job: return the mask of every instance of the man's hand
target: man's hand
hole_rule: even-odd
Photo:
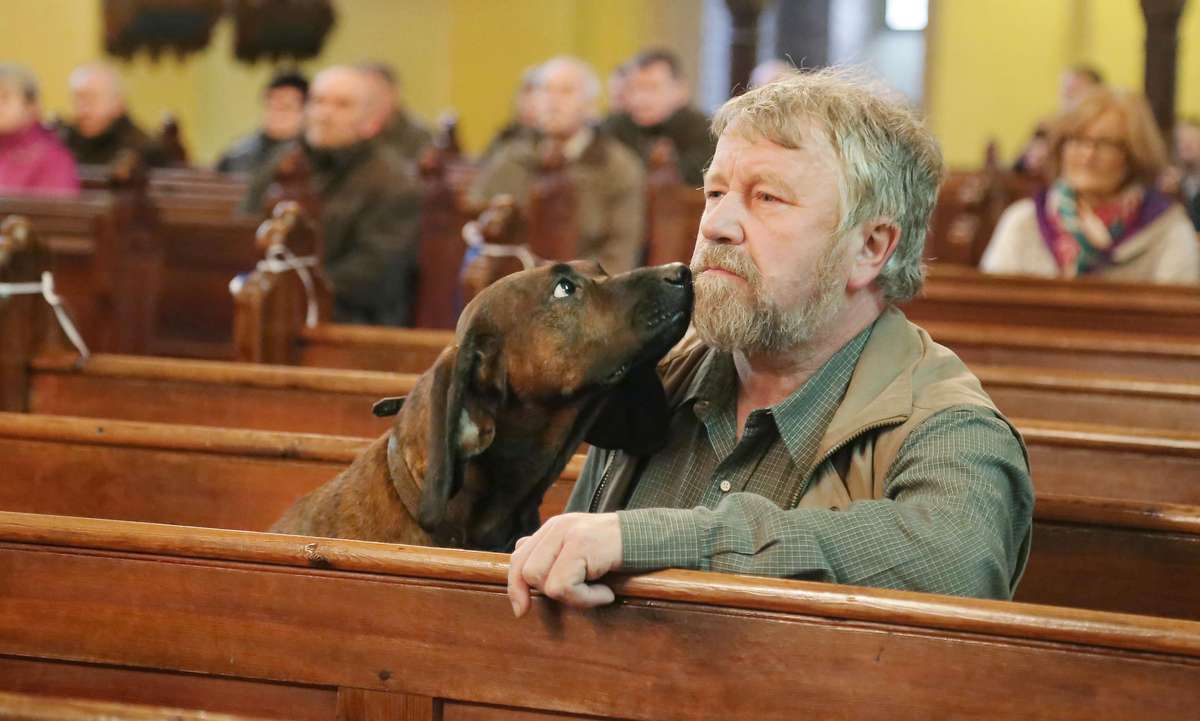
[[[588,608],[611,603],[615,597],[612,589],[602,584],[587,583],[621,567],[622,543],[617,513],[595,514],[571,513],[550,518],[534,535],[518,540],[511,558],[508,580],[508,591],[515,616],[522,617],[530,607],[530,589],[538,589],[548,597],[577,608]]]

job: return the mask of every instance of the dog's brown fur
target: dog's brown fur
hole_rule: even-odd
[[[643,269],[608,279],[593,262],[551,265],[511,275],[484,290],[461,314],[455,341],[420,379],[401,407],[392,430],[372,444],[343,474],[299,500],[271,530],[276,532],[507,551],[518,537],[536,530],[540,500],[581,441],[647,453],[666,425],[665,397],[654,370],[655,362],[683,335],[691,311],[691,277],[681,264]]]

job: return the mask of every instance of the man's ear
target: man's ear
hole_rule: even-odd
[[[430,396],[431,407],[429,428],[427,466],[421,496],[420,525],[432,534],[443,522],[449,502],[462,486],[466,460],[486,451],[494,439],[496,415],[504,402],[507,382],[499,340],[468,334],[461,345],[448,348],[442,352],[432,371],[434,375]]]
[[[604,399],[598,415],[587,431],[584,440],[591,445],[612,450],[621,450],[634,455],[648,455],[661,449],[666,444],[666,433],[670,414],[666,396],[654,363],[645,363],[631,371]]]
[[[898,247],[902,231],[895,222],[887,219],[875,219],[866,222],[858,231],[859,234],[851,248],[850,270],[847,285],[848,290],[855,291],[869,286],[879,275]]]

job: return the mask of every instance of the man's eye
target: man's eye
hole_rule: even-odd
[[[705,191],[705,197],[709,199],[718,199],[723,196],[723,192],[716,190]]]
[[[565,279],[560,279],[554,288],[553,296],[556,298],[565,298],[574,294],[576,289],[575,284],[570,281]]]
[[[769,193],[759,193],[759,198],[766,202],[779,202],[780,198]]]

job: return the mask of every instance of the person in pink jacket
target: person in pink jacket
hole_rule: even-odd
[[[0,63],[0,193],[75,194],[79,189],[79,180],[74,159],[55,135],[40,124],[38,108],[38,87],[35,77],[21,66]]]

